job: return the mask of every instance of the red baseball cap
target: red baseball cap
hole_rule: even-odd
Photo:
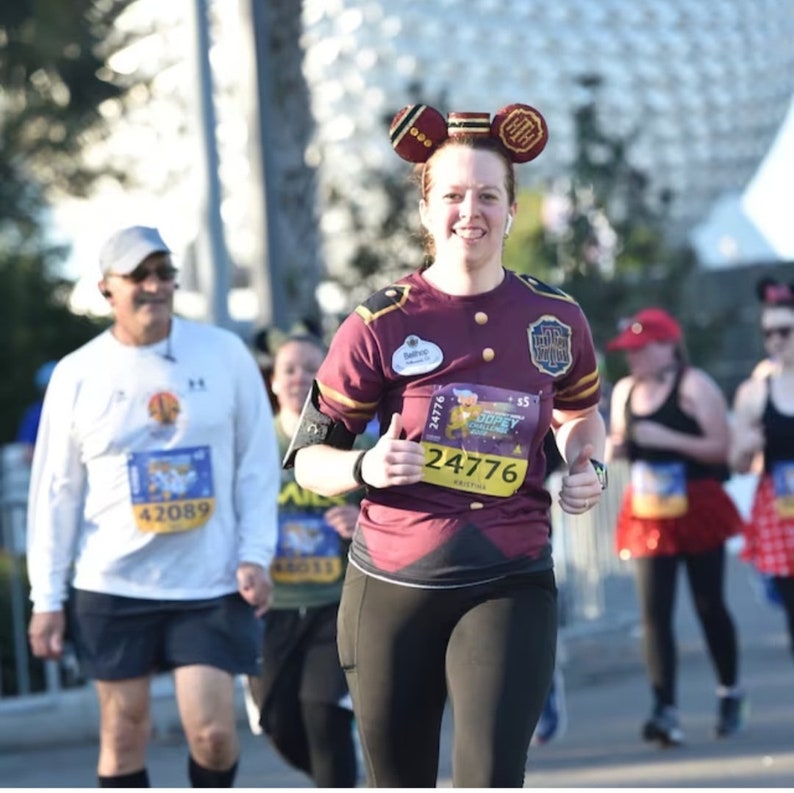
[[[681,327],[675,319],[664,310],[657,308],[648,308],[640,311],[629,320],[626,326],[619,335],[607,343],[607,350],[635,350],[654,342],[679,342],[682,337]]]

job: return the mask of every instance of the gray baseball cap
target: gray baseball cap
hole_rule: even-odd
[[[127,275],[133,271],[151,254],[160,252],[165,253],[171,253],[170,249],[163,240],[157,228],[136,225],[122,229],[113,234],[105,243],[100,251],[99,258],[100,269],[103,276],[110,274]]]

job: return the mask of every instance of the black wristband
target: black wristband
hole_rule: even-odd
[[[368,450],[365,450],[360,452],[355,461],[352,472],[355,482],[362,487],[369,487],[363,477],[362,472],[363,459]]]

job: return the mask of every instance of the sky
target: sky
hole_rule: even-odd
[[[780,258],[794,261],[794,99],[786,118],[770,151],[743,194],[743,209],[762,233]]]

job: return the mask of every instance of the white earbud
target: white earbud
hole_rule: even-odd
[[[508,215],[505,229],[504,234],[505,238],[509,235],[512,225],[513,221],[513,217],[512,215]]]

